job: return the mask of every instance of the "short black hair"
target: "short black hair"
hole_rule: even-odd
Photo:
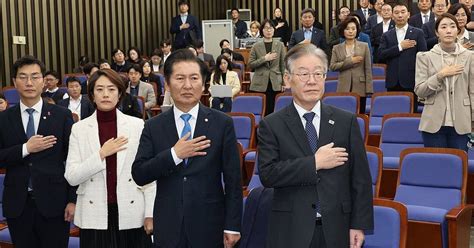
[[[273,22],[269,19],[264,19],[261,24],[259,29],[260,33],[260,35],[264,36],[263,35],[263,32],[264,28],[267,23],[272,27],[275,28],[275,26]]]
[[[57,79],[61,80],[61,76],[60,75],[57,71],[51,70],[50,71],[46,71],[43,76],[44,77],[49,76],[47,75],[51,75]]]
[[[108,60],[103,58],[98,61],[99,67],[100,65],[105,63],[110,64]]]
[[[132,69],[140,73],[141,74],[143,74],[143,69],[141,65],[140,64],[132,63],[128,69],[127,72],[128,74]]]
[[[16,78],[18,71],[21,67],[28,65],[35,65],[35,64],[39,66],[41,71],[41,74],[44,75],[46,68],[45,70],[45,65],[39,60],[33,56],[29,55],[26,55],[22,57],[14,62],[12,69],[12,78]]]
[[[89,58],[85,55],[82,55],[79,59],[79,65],[82,66],[89,62]]]
[[[467,21],[466,23],[469,23],[471,20],[471,12],[467,6],[464,4],[456,3],[452,5],[451,6],[448,10],[447,13],[449,13],[455,16],[459,10],[460,9],[464,9],[465,13],[466,13]]]
[[[81,87],[82,87],[81,82],[77,77],[73,76],[67,78],[65,84],[66,82],[66,86],[69,86],[69,83],[74,82],[78,82]]]
[[[99,64],[91,62],[90,62],[85,65],[84,64],[83,70],[84,74],[85,74],[89,75],[94,67],[98,68],[96,69],[100,69],[100,68]]]
[[[187,5],[189,9],[190,6],[188,1],[182,0],[178,2],[178,6],[185,5]]]
[[[219,44],[220,48],[222,48],[222,47],[225,41],[226,42],[230,44],[230,41],[226,39],[224,39],[220,41]]]
[[[435,6],[435,0],[431,0],[432,6],[433,9]],[[449,0],[445,0],[446,7],[449,6]]]
[[[301,17],[305,14],[307,13],[311,13],[313,17],[316,17],[315,12],[313,8],[306,8],[302,10],[300,17]]]
[[[199,67],[203,85],[205,84],[209,72],[208,71],[208,66],[199,58],[192,53],[189,49],[185,48],[186,49],[180,49],[173,52],[171,54],[167,59],[164,65],[164,72],[165,80],[167,84],[170,84],[170,78],[173,72],[173,67],[176,63],[183,62],[193,62],[197,63]]]
[[[118,105],[121,101],[124,96],[126,91],[126,87],[124,82],[119,74],[113,70],[108,68],[104,69],[102,69],[93,74],[89,80],[89,84],[87,85],[88,93],[87,93],[90,100],[96,108],[96,104],[94,102],[94,88],[97,81],[101,76],[103,76],[107,78],[118,88],[119,96],[119,100],[117,104]]]
[[[124,53],[124,51],[123,50],[119,48],[116,48],[112,50],[112,57],[114,57],[116,53],[120,51],[120,52]]]
[[[166,45],[170,45],[172,44],[171,39],[168,38],[163,40],[160,42],[160,47],[164,47]]]
[[[359,23],[356,19],[356,17],[352,16],[348,16],[345,20],[340,23],[338,28],[339,34],[340,37],[344,37],[344,31],[350,23],[354,23],[356,26],[356,30],[357,30],[355,39],[356,38],[358,37],[361,31],[361,27]]]
[[[204,46],[204,42],[200,39],[196,40],[194,43],[194,47],[197,48],[202,48]]]
[[[7,100],[4,95],[4,94],[0,92],[0,99],[3,99],[4,101],[8,101]]]
[[[132,50],[135,50],[137,54],[139,59],[141,58],[141,50],[137,47],[131,46],[133,47],[130,47],[127,53],[127,56],[131,56],[129,55]]]
[[[238,11],[236,12],[240,13],[240,10],[237,8],[235,7],[231,9],[231,13],[234,11]]]
[[[225,48],[221,49],[221,54],[220,52],[221,55],[225,53],[231,54],[232,55],[233,54],[232,50],[231,50],[228,48]]]

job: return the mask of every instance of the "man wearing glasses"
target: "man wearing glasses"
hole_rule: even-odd
[[[424,33],[425,41],[426,39],[427,49],[430,50],[434,47],[434,45],[438,43],[438,38],[435,32],[435,23],[437,18],[443,14],[446,13],[449,7],[449,1],[447,0],[436,0],[432,1],[432,11],[435,15],[435,19],[431,20],[428,22],[422,25],[422,29]]]
[[[327,69],[327,57],[323,51],[311,44],[299,44],[289,51],[285,59],[286,71],[284,75],[285,84],[291,87],[293,102],[285,108],[268,116],[261,121],[258,135],[259,141],[258,152],[260,179],[265,187],[274,188],[272,208],[269,219],[267,242],[266,246],[274,248],[295,247],[348,247],[361,247],[364,239],[364,230],[373,229],[373,214],[371,178],[363,142],[355,115],[324,104],[320,101],[324,93],[324,85]]]
[[[18,248],[43,247],[68,247],[69,227],[74,215],[76,196],[75,189],[68,184],[64,177],[65,167],[64,163],[66,159],[70,132],[73,121],[71,112],[66,108],[61,107],[44,102],[41,97],[41,93],[44,86],[43,76],[45,71],[43,63],[31,56],[25,56],[16,61],[13,66],[13,82],[20,96],[20,103],[14,107],[0,113],[0,165],[6,168],[5,185],[3,197],[3,214],[7,220],[8,226],[14,246]]]

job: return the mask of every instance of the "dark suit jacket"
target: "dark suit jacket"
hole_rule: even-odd
[[[312,152],[303,125],[293,103],[287,107],[266,117],[260,122],[259,133],[258,159],[260,178],[264,186],[274,188],[273,203],[270,215],[269,230],[267,237],[267,247],[277,248],[298,247],[310,247],[315,225],[316,211],[313,206],[319,200],[321,208],[322,224],[327,247],[347,247],[349,243],[349,229],[358,229],[365,230],[373,228],[373,214],[371,178],[363,142],[355,115],[328,105],[321,104],[321,120],[318,147],[334,142],[335,147],[344,147],[349,154],[349,160],[343,165],[332,169],[315,171],[315,158]]]
[[[86,118],[93,114],[95,110],[95,109],[94,105],[91,103],[87,95],[83,95],[81,99],[81,107],[80,114],[81,120]],[[66,108],[68,108],[70,101],[70,97],[67,98],[57,103],[57,105],[62,106]]]
[[[130,68],[131,65],[129,61],[127,60],[126,60],[124,65],[119,65],[114,62],[112,62],[111,67],[111,69],[115,70],[116,72],[123,73],[127,73],[129,68]]]
[[[183,224],[189,242],[195,248],[218,247],[223,247],[223,230],[240,231],[242,208],[242,194],[239,155],[236,144],[237,143],[232,119],[223,113],[200,104],[193,137],[204,135],[211,140],[211,147],[206,149],[207,155],[188,159],[187,166],[182,163],[175,165],[171,153],[171,149],[179,139],[174,117],[174,109],[162,113],[146,122],[141,138],[135,161],[132,167],[132,174],[136,184],[143,185],[157,180],[157,191],[154,209],[154,232],[155,242],[161,247],[176,247]],[[225,195],[223,190],[221,177],[225,184]]]
[[[243,56],[243,55],[240,54],[240,53],[232,51],[232,60],[235,61],[239,61],[246,62],[243,60],[245,60]]]
[[[364,28],[364,32],[370,36],[371,34],[372,29],[378,24],[377,21],[378,14],[374,14],[369,17],[366,24]]]
[[[215,60],[212,54],[204,53],[203,54],[203,61],[208,63],[209,64],[209,68],[212,70],[214,68],[215,64]]]
[[[422,29],[427,46],[427,49],[430,50],[438,43],[438,37],[436,36],[435,29],[435,21],[433,20],[423,24]]]
[[[136,117],[142,119],[143,115],[138,104],[137,98],[127,93],[125,93],[125,94],[118,106],[119,110],[123,113],[127,115]]]
[[[41,97],[48,97],[52,99],[55,103],[57,103],[62,100],[63,100],[63,97],[66,92],[67,91],[63,88],[58,88],[58,90],[57,91],[53,93],[47,92],[43,92],[41,95]]]
[[[364,15],[362,9],[358,8],[355,12],[355,13],[360,17],[361,23],[360,23],[362,30],[364,30],[364,28],[367,22],[367,20],[366,20]],[[376,11],[373,9],[368,8],[370,9],[368,9],[369,19],[371,15],[372,16],[376,14]]]
[[[175,35],[174,40],[173,48],[176,49],[184,48],[191,44],[192,44],[193,40],[197,39],[201,39],[201,27],[200,23],[196,17],[192,15],[188,15],[186,21],[190,26],[186,29],[180,30],[179,26],[180,27],[183,23],[179,14],[173,18],[171,22],[170,33]]]
[[[423,25],[423,18],[421,13],[418,13],[410,17],[408,22],[410,26],[416,27],[421,29]],[[430,12],[429,21],[434,21],[435,17],[434,13],[431,10]]]
[[[379,63],[378,53],[378,49],[380,45],[381,37],[383,34],[383,22],[381,22],[374,27],[371,32],[370,38],[373,49],[373,63]],[[395,26],[395,22],[392,20],[391,20],[389,25],[389,29],[386,31],[393,29]]]
[[[67,157],[69,138],[73,121],[71,112],[59,106],[53,105],[43,102],[43,106],[38,129],[36,134],[45,136],[53,135],[57,138],[57,142],[53,147],[37,153],[33,153],[23,158],[22,155],[22,145],[27,142],[27,137],[24,130],[22,122],[19,104],[0,113],[0,165],[6,169],[6,174],[4,184],[5,186],[3,196],[3,213],[6,218],[15,218],[21,215],[25,206],[27,197],[29,179],[31,178],[34,192],[36,206],[40,214],[46,218],[63,216],[65,207],[67,203],[76,203],[76,197],[75,189],[69,185],[64,177],[65,167],[65,162]]]
[[[417,44],[412,48],[400,51],[399,52],[398,42],[396,34],[396,27],[383,34],[380,43],[378,50],[378,56],[379,62],[387,64],[386,81],[386,88],[394,88],[397,84],[406,89],[413,89],[415,82],[415,71],[416,55],[419,51],[427,51],[426,42],[423,35],[423,30],[409,26],[406,33],[405,39],[415,40]]]
[[[328,53],[328,47],[325,34],[323,30],[319,29],[313,27],[312,32],[311,43],[315,45],[323,50],[327,53]],[[305,39],[303,29],[300,29],[292,33],[288,46],[288,50],[289,50],[294,46],[301,42]]]
[[[238,20],[235,24],[235,32],[234,32],[236,37],[239,38],[244,38],[246,36],[247,32],[247,25],[244,21],[240,20]]]

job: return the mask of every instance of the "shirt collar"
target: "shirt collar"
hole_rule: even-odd
[[[71,101],[69,102],[80,103],[82,99],[82,95],[80,95],[77,100],[76,100],[71,97],[69,98],[70,100]]]
[[[179,14],[183,17],[184,17],[188,16],[188,12],[184,13]]]
[[[426,15],[428,15],[429,18],[431,14],[431,12],[429,9],[428,12],[426,14],[421,12],[420,13],[422,17],[422,18]]]
[[[199,110],[199,103],[192,108],[191,108],[189,112],[186,113],[191,114],[192,118],[190,119],[197,119],[198,114]],[[181,115],[185,113],[175,106],[174,104],[173,108],[175,120],[181,119]]]
[[[57,86],[56,88],[52,90],[46,89],[46,91],[44,92],[54,93],[59,89]]]
[[[313,31],[313,27],[308,28],[304,27],[303,26],[303,31],[305,32],[309,31],[307,32],[312,32]]]
[[[304,118],[303,115],[309,112],[314,112],[316,116],[320,118],[321,114],[321,102],[319,99],[318,101],[314,107],[313,107],[311,111],[308,111],[304,109],[304,108],[299,105],[294,101],[293,102],[296,109],[300,118]]]
[[[36,112],[41,113],[42,108],[43,104],[43,101],[41,97],[40,99],[36,104],[31,107],[32,108],[36,111]],[[31,108],[27,106],[20,100],[20,109],[22,114],[25,110]]]
[[[405,26],[404,26],[401,28],[396,27],[397,32],[398,30],[402,30],[406,32],[408,28],[408,23],[406,23]]]
[[[466,29],[465,29],[463,34],[462,37],[463,38],[469,40],[470,39],[469,35],[469,31]]]

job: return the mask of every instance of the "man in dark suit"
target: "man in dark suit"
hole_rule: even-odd
[[[188,14],[189,8],[189,3],[186,1],[181,1],[178,3],[179,7],[179,15],[173,18],[171,22],[170,33],[175,35],[174,39],[173,48],[176,49],[184,48],[192,44],[194,40],[201,39],[201,34],[200,23],[196,17]]]
[[[419,0],[418,3],[418,8],[420,11],[420,13],[415,14],[410,17],[408,22],[410,26],[411,26],[422,29],[423,24],[427,23],[431,21],[434,21],[435,17],[434,13],[431,10],[432,5],[432,1],[430,0]]]
[[[43,76],[45,71],[43,63],[31,56],[25,56],[16,61],[13,66],[13,82],[20,96],[19,104],[0,113],[0,164],[6,168],[5,185],[3,197],[3,213],[6,218],[14,246],[18,248],[45,247],[68,247],[69,223],[73,218],[76,198],[75,189],[69,186],[64,176],[70,131],[73,123],[71,112],[61,107],[44,102],[41,97],[41,93],[44,86]]]
[[[368,17],[367,22],[364,28],[364,33],[368,34],[370,37],[372,29],[378,24],[382,22],[383,19],[382,14],[382,5],[384,4],[384,0],[376,0],[374,4],[374,7],[377,13]]]
[[[232,20],[234,27],[234,31],[235,37],[239,38],[240,39],[245,38],[247,35],[247,24],[243,21],[239,19],[240,17],[240,12],[238,8],[232,8],[231,11]]]
[[[85,96],[88,92],[88,85],[89,79],[95,71],[96,72],[100,68],[99,64],[93,62],[89,62],[83,66],[83,72],[87,79],[81,85],[81,94]],[[128,61],[124,61],[124,62],[123,66],[119,69],[118,70],[121,72],[128,72],[126,71],[120,71],[124,68],[129,68],[130,64],[129,65]],[[117,71],[118,66],[115,62],[111,65],[116,68],[115,70]],[[117,53],[116,51],[116,56],[120,56],[119,53],[122,53],[123,58],[123,54],[119,49]]]
[[[229,49],[231,52],[232,61],[240,61],[245,62],[244,56],[239,53],[234,51],[233,50],[233,49],[230,44],[230,42],[226,39],[224,39],[219,42],[219,45],[221,49],[221,54],[224,49]]]
[[[90,101],[87,95],[81,95],[81,84],[79,79],[75,77],[69,77],[66,81],[66,85],[68,89],[68,93],[69,97],[60,101],[57,104],[64,107],[69,109],[73,113],[73,117],[75,122],[86,118],[93,114],[95,110],[94,105]]]
[[[198,57],[206,63],[209,67],[210,71],[212,71],[215,65],[215,60],[212,54],[205,53],[204,48],[204,44],[202,40],[197,40],[195,43],[195,47],[198,54]]]
[[[422,28],[427,45],[427,49],[429,50],[435,46],[438,42],[438,38],[435,32],[435,25],[436,19],[442,15],[443,14],[447,12],[449,5],[449,0],[434,0],[432,6],[432,11],[434,12],[435,18],[432,20],[422,25]]]
[[[259,141],[258,152],[260,179],[265,187],[274,188],[273,204],[269,219],[269,228],[267,238],[267,247],[277,248],[298,247],[322,248],[329,247],[361,247],[364,239],[364,230],[373,229],[373,214],[371,178],[363,142],[355,115],[321,103],[321,98],[324,93],[324,82],[327,71],[327,57],[323,51],[310,44],[300,44],[289,51],[285,60],[286,71],[284,76],[285,84],[290,86],[294,102],[282,110],[268,116],[261,121],[258,135]]]
[[[378,49],[380,45],[381,36],[386,32],[391,29],[395,28],[395,23],[392,19],[392,8],[390,4],[384,4],[381,8],[381,15],[383,19],[382,22],[376,25],[371,32],[370,38],[373,49],[373,63],[379,63],[378,53]]]
[[[166,80],[166,87],[174,101],[174,107],[146,122],[140,141],[138,152],[132,168],[132,175],[137,184],[142,185],[155,181],[157,182],[157,192],[154,210],[154,236],[157,247],[194,247],[198,248],[217,247],[232,247],[240,238],[240,230],[242,210],[242,190],[240,182],[241,178],[237,142],[232,119],[223,113],[206,107],[199,103],[204,87],[204,81],[207,75],[207,66],[187,49],[181,49],[171,54],[165,65],[164,72]]]
[[[375,13],[377,12],[373,9],[369,8],[369,0],[359,0],[359,8],[354,12],[360,17],[361,21],[360,26],[361,24],[361,26],[363,30],[370,16],[377,14]]]
[[[57,103],[62,100],[65,93],[64,89],[59,88],[58,85],[60,81],[61,77],[60,74],[55,71],[47,71],[44,76],[45,90],[41,95],[43,97],[48,97],[52,99],[55,103]]]
[[[312,27],[315,20],[315,11],[311,8],[307,8],[302,11],[301,16],[301,20],[303,28],[296,31],[292,33],[288,46],[288,50],[289,50],[296,45],[300,43],[311,43],[315,45],[323,50],[328,54],[329,52],[325,34],[322,30]]]
[[[111,69],[112,69],[119,73],[126,73],[131,64],[130,63],[128,60],[125,60],[125,55],[124,51],[119,48],[116,48],[112,50],[112,55],[113,61],[111,65]],[[84,74],[89,74],[84,69]],[[88,92],[84,93],[87,94],[87,93]]]
[[[396,26],[395,28],[388,31],[382,35],[379,48],[379,61],[387,64],[386,83],[387,90],[392,91],[408,91],[413,92],[415,81],[415,71],[416,55],[418,52],[427,50],[426,43],[422,30],[409,26],[407,22],[409,15],[408,9],[406,5],[398,2],[393,8],[393,16]]]

